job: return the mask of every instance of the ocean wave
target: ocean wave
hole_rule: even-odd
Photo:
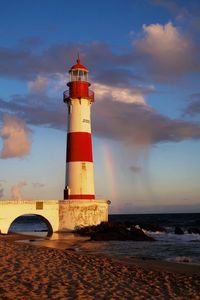
[[[177,242],[175,241],[182,242],[200,242],[200,236],[199,234],[191,233],[193,234],[185,233],[181,235],[178,235],[171,232],[154,232],[143,230],[145,234],[149,236],[154,238],[155,240],[160,241]]]
[[[178,256],[174,257],[166,258],[165,260],[169,262],[185,263],[189,263],[190,265],[193,261],[194,260],[190,257],[184,256]]]

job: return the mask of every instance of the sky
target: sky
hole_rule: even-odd
[[[47,1],[8,0],[0,2],[0,195],[0,199],[63,199],[67,122],[67,109],[63,101],[63,92],[69,79],[68,72],[80,52],[81,63],[88,67],[91,87],[95,94],[95,101],[92,107],[92,125],[96,198],[111,200],[110,213],[155,213],[200,212],[200,84],[200,2],[196,0],[104,0],[98,1],[90,0],[80,1],[58,0]]]

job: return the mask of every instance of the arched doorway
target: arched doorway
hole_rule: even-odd
[[[22,233],[27,234],[31,234],[41,236],[48,236],[52,235],[53,231],[52,227],[49,221],[44,217],[40,215],[32,214],[25,214],[27,215],[22,215],[16,218],[11,224],[8,232]]]

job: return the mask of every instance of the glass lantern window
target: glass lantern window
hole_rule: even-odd
[[[79,70],[72,70],[70,73],[70,81],[88,81],[88,73],[87,71]]]

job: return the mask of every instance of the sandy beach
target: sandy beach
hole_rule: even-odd
[[[23,239],[20,236],[12,234],[7,236],[0,235],[0,299],[83,299],[87,300],[98,299],[164,299],[200,299],[200,268],[195,266],[155,261],[134,259],[121,259],[111,258],[100,255],[95,255],[78,253],[68,250],[53,249],[39,246],[33,246],[28,244],[16,243],[15,239]]]

